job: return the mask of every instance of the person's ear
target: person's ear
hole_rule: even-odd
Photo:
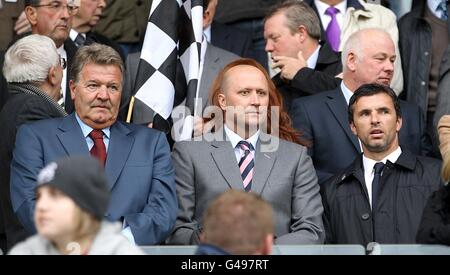
[[[37,15],[37,10],[36,8],[31,6],[27,6],[24,11],[25,11],[26,16],[31,25],[34,26],[37,24],[38,14]]]
[[[357,56],[352,52],[350,52],[347,57],[347,67],[350,71],[354,72],[356,69]]]
[[[219,93],[218,96],[218,102],[220,107],[224,112],[226,109],[227,105],[226,101],[226,97],[223,93]]]
[[[73,80],[71,80],[69,81],[69,85],[71,97],[72,100],[76,99],[75,98],[76,93],[75,90],[76,86]]]
[[[350,126],[351,130],[355,136],[357,136],[357,132],[356,128],[353,121],[352,123],[351,121]]]
[[[273,238],[274,240],[273,234],[267,234],[267,235],[264,239],[264,245],[262,251],[262,255],[270,255],[272,253],[273,243]]]
[[[58,71],[58,68],[54,66],[51,66],[51,68],[49,70],[47,78],[49,83],[53,86],[59,86],[59,78],[62,77],[57,71]]]

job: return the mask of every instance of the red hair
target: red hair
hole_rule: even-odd
[[[267,116],[267,126],[268,134],[271,134],[272,116],[270,111],[273,106],[279,107],[279,138],[292,142],[306,146],[308,144],[304,141],[300,140],[300,133],[292,127],[292,123],[290,118],[283,108],[282,98],[264,67],[254,60],[247,58],[240,58],[226,65],[219,73],[216,77],[211,88],[209,98],[210,104],[220,108],[218,96],[221,92],[221,88],[225,78],[225,76],[230,69],[237,66],[244,65],[251,66],[256,68],[263,73],[267,81],[269,90],[269,100]]]

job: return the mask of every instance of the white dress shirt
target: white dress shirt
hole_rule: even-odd
[[[240,147],[236,147],[240,141],[245,140],[237,134],[226,126],[224,124],[224,128],[226,135],[228,139],[231,143],[233,147],[237,162],[238,164],[244,153],[244,149],[243,151]],[[256,145],[259,138],[260,133],[259,129],[256,133],[246,140],[245,141],[249,142],[253,147],[254,150],[250,150],[252,155],[253,155],[253,159],[255,159],[255,152],[254,151],[256,149]]]
[[[374,167],[377,162],[383,162],[385,165],[388,159],[391,163],[395,163],[401,154],[403,152],[399,146],[395,151],[390,154],[380,161],[376,161],[368,158],[364,155],[363,154],[363,159],[364,175],[365,183],[368,193],[369,198],[369,202],[372,208],[372,182],[374,178]]]

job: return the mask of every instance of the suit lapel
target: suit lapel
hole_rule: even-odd
[[[211,155],[217,167],[224,178],[228,184],[232,189],[243,190],[243,182],[240,173],[238,165],[234,152],[230,142],[226,141],[215,141],[211,143],[212,149]]]
[[[115,122],[111,127],[111,131],[109,144],[108,148],[107,157],[105,168],[105,172],[111,189],[113,188],[127,161],[132,148],[134,142],[134,138],[130,134],[131,132],[126,126],[119,122]]]
[[[255,156],[255,167],[254,174],[252,182],[252,192],[257,194],[261,194],[266,184],[272,170],[274,164],[276,160],[278,151],[275,149],[273,145],[266,145],[273,147],[263,150],[268,152],[261,152],[261,140],[266,141],[272,140],[274,138],[269,135],[261,133],[257,145]],[[267,142],[267,144],[273,144],[271,143]]]
[[[69,156],[79,155],[81,154],[85,155],[89,155],[89,150],[82,132],[80,127],[75,117],[74,112],[70,115],[65,117],[62,121],[59,127],[60,131],[57,135],[58,139],[60,140],[61,144]]]
[[[337,88],[331,96],[329,96],[326,102],[327,105],[335,117],[341,127],[357,151],[361,153],[359,142],[355,135],[351,131],[348,120],[347,112],[347,108],[348,108],[346,103],[345,98],[340,88]]]

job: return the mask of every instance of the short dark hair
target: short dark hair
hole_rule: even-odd
[[[355,104],[359,98],[367,96],[371,96],[377,94],[384,93],[391,97],[396,113],[398,119],[402,117],[399,99],[395,93],[390,87],[383,85],[375,83],[371,83],[369,84],[365,84],[361,86],[355,91],[350,99],[348,109],[348,117],[349,123],[353,123],[354,107]]]

